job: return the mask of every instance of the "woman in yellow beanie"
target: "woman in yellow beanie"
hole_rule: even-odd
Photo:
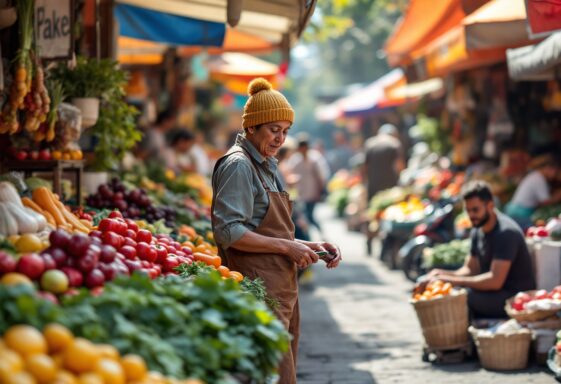
[[[306,242],[294,238],[294,225],[291,219],[291,203],[280,181],[275,156],[284,142],[294,119],[294,111],[284,96],[273,88],[265,79],[259,78],[250,82],[248,90],[249,98],[245,104],[242,123],[244,132],[238,135],[235,145],[218,161],[214,169],[212,181],[213,191],[212,220],[214,235],[224,264],[252,279],[259,277],[263,279],[269,295],[281,303],[275,312],[286,328],[293,335],[291,349],[284,357],[279,368],[280,384],[296,384],[296,362],[299,331],[299,320],[297,268],[305,268],[318,261],[317,252],[329,252],[327,268],[335,268],[341,260],[340,250],[334,244],[323,242]]]

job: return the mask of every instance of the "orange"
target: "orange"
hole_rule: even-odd
[[[125,384],[125,373],[123,367],[117,361],[110,359],[106,358],[102,358],[97,364],[96,369],[96,373],[100,375],[103,379],[105,384]]]
[[[98,344],[97,348],[102,358],[107,358],[113,360],[119,360],[120,356],[118,351],[114,346],[107,344]]]
[[[25,359],[25,363],[26,371],[30,373],[39,383],[48,383],[52,381],[56,377],[57,371],[56,363],[54,361],[50,356],[43,354],[34,354],[29,356]]]
[[[78,383],[81,384],[104,384],[104,380],[103,379],[99,374],[95,373],[84,373],[79,376]]]
[[[22,284],[33,285],[32,281],[26,276],[20,273],[14,272],[13,272],[5,274],[0,280],[0,283],[4,285],[17,285]]]
[[[223,277],[229,277],[230,273],[230,271],[228,267],[220,265],[217,269]]]
[[[16,352],[6,349],[4,350],[0,350],[0,382],[5,382],[8,378],[14,374],[23,370],[24,364],[22,359]]]
[[[234,271],[230,271],[229,277],[230,277],[237,282],[241,282],[243,280],[243,276],[240,272]]]
[[[11,375],[6,379],[8,380],[3,381],[3,384],[36,384],[37,382],[33,377],[32,375],[27,372],[18,372],[18,373]]]
[[[17,352],[24,357],[37,353],[44,354],[47,352],[47,342],[41,333],[34,327],[26,325],[16,325],[9,328],[4,335],[4,341],[9,348]]]
[[[65,349],[63,361],[64,367],[73,372],[78,373],[83,373],[93,371],[97,364],[100,358],[99,352],[96,346],[88,340],[80,338],[76,338],[74,342]]]
[[[70,160],[72,159],[70,153],[66,153],[62,154],[62,160]]]
[[[63,325],[52,323],[48,325],[43,329],[43,333],[48,345],[48,349],[51,354],[63,351],[66,347],[73,343],[74,337],[70,330],[63,326]]]
[[[141,357],[133,354],[129,354],[122,357],[121,362],[127,381],[138,380],[144,379],[147,374],[147,369],[145,361]]]
[[[64,354],[62,353],[58,353],[51,356],[56,365],[57,369],[61,369],[63,367],[64,359]]]
[[[78,381],[73,374],[65,370],[60,370],[57,374],[55,378],[52,383],[55,384],[76,384],[79,382]]]
[[[54,160],[58,160],[62,159],[62,152],[57,150],[55,150],[51,152],[51,156]]]

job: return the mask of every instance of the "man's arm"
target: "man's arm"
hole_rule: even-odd
[[[427,276],[429,278],[440,278],[440,276],[459,276],[457,277],[466,276],[470,276],[478,274],[480,270],[479,267],[479,263],[477,257],[469,255],[464,262],[463,266],[456,270],[452,270],[436,269],[431,270]]]
[[[493,291],[500,290],[503,286],[513,261],[496,259],[491,264],[490,272],[483,273],[472,276],[459,276],[455,275],[439,276],[437,277],[445,282],[449,282],[454,285],[477,289],[483,291]]]

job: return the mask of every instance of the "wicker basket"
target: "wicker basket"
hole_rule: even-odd
[[[552,310],[529,310],[517,311],[512,308],[512,304],[515,297],[511,297],[506,301],[505,306],[505,311],[509,317],[514,319],[519,322],[534,322],[542,320],[549,318],[553,316],[559,311],[558,309]],[[534,290],[532,291],[527,291],[527,294],[534,295],[536,291]]]
[[[468,318],[467,293],[464,289],[458,293],[424,301],[411,301],[418,317],[427,346],[431,348],[456,348],[465,345],[468,341]]]
[[[486,369],[501,371],[518,370],[526,368],[528,363],[529,350],[532,339],[532,335],[531,331],[524,329],[514,333],[486,335],[478,335],[477,329],[470,327],[470,332],[473,336],[477,349],[481,365]]]

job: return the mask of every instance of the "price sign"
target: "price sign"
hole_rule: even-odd
[[[37,50],[40,57],[46,59],[63,59],[71,57],[73,49],[73,0],[35,0],[35,6],[34,25],[36,40]]]

